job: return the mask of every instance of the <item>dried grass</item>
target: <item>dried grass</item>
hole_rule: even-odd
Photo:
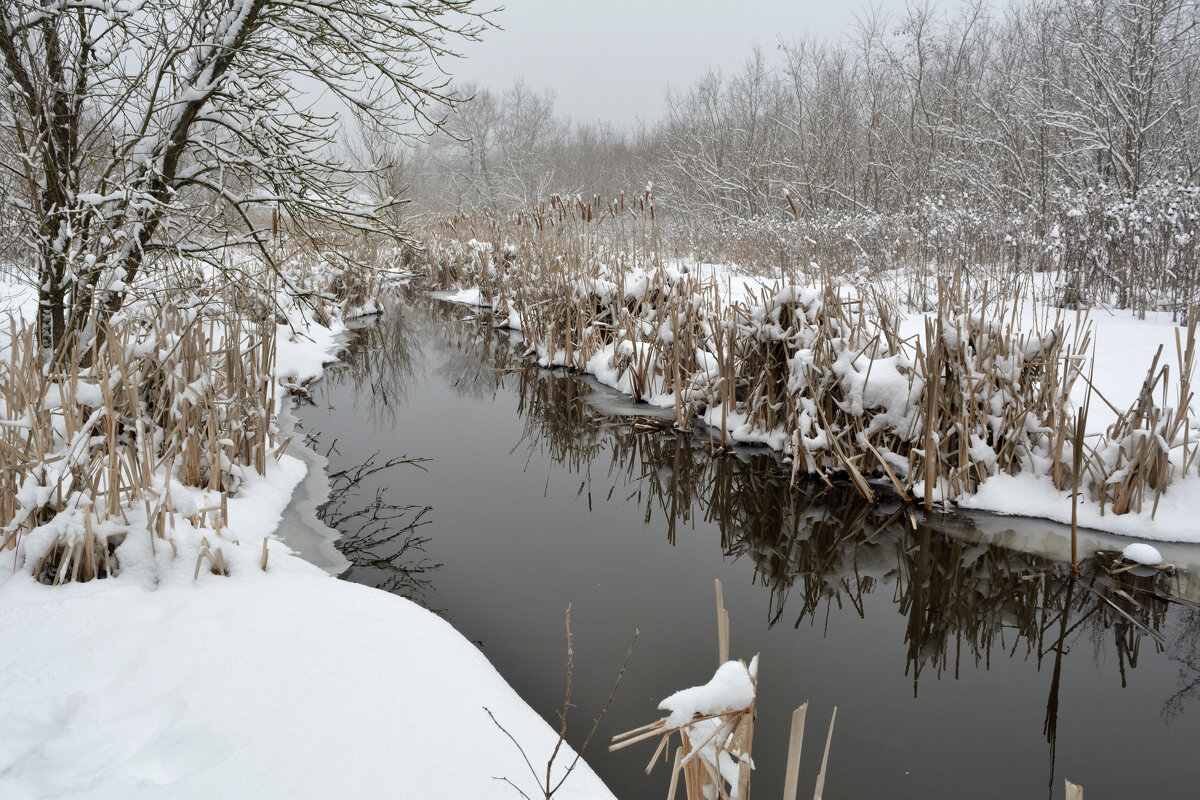
[[[738,662],[746,669],[755,692],[747,706],[712,714],[695,714],[692,719],[681,725],[668,725],[669,717],[614,736],[609,750],[616,751],[659,736],[659,742],[644,771],[649,775],[660,756],[667,758],[672,737],[678,735],[679,743],[675,751],[667,800],[674,800],[681,775],[688,800],[744,800],[750,796],[753,761],[754,727],[757,716],[757,672],[758,658],[757,654],[747,669],[745,662]],[[806,702],[793,713],[785,781],[784,800],[793,800],[796,796],[804,724],[807,710]],[[724,606],[720,579],[715,581],[717,604],[718,666],[729,662],[729,615]],[[822,797],[837,708],[835,706],[827,737],[824,753],[814,792],[814,800]]]
[[[682,774],[687,800],[724,800],[749,797],[752,765],[752,749],[757,697],[753,697],[746,707],[717,714],[697,715],[685,724],[677,726],[667,726],[667,717],[614,737],[609,751],[616,751],[648,739],[660,737],[659,743],[645,770],[648,775],[660,756],[667,754],[672,736],[678,735],[680,741],[674,756],[668,800],[674,797],[679,779]],[[721,583],[717,579],[718,665],[728,662],[729,618],[722,601]],[[748,672],[757,695],[757,656]]]

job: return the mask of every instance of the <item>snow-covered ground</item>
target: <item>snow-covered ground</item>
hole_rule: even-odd
[[[442,619],[402,598],[338,580],[289,550],[280,521],[305,515],[316,501],[305,494],[298,510],[288,505],[310,459],[293,456],[290,451],[270,461],[264,477],[251,473],[229,505],[228,525],[217,535],[180,521],[177,553],[133,530],[116,550],[122,567],[118,577],[51,587],[36,582],[14,552],[3,552],[0,573],[0,798],[153,798],[517,797],[506,778],[531,797],[541,796],[520,751],[488,717],[489,708],[542,773],[558,736],[504,681],[478,650]],[[316,374],[338,348],[338,331],[295,319],[279,330],[278,376],[300,382]],[[581,761],[556,798],[612,798],[600,779]],[[230,576],[213,575],[205,562],[195,575],[201,532],[223,550]],[[29,312],[30,293],[0,286],[0,314]],[[328,543],[306,530],[297,546],[328,554]],[[565,746],[555,764],[568,765],[572,756]]]
[[[542,767],[556,740],[553,731],[519,698],[475,647],[438,617],[401,598],[336,579],[275,547],[267,574],[254,569],[154,587],[128,577],[48,588],[23,575],[0,580],[0,798],[318,798],[353,797],[504,798],[518,795],[494,777],[508,777],[531,796],[538,796],[519,752],[487,717],[486,706]],[[568,798],[611,798],[600,780],[582,762],[557,796]]]

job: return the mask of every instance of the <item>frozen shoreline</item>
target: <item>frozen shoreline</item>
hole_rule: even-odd
[[[317,508],[328,498],[329,486],[327,471],[328,460],[301,442],[294,441],[286,452],[304,463],[306,468],[305,475],[296,485],[275,532],[276,536],[298,556],[334,577],[344,572],[351,564],[334,545],[341,534],[323,523],[317,516]],[[293,436],[296,430],[296,420],[291,402],[284,402],[277,417],[282,438]]]

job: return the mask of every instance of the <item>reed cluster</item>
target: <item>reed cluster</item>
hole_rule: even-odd
[[[780,268],[769,278],[744,276],[698,263],[666,258],[650,190],[634,204],[555,201],[537,212],[504,219],[489,215],[461,215],[431,229],[426,254],[434,281],[477,285],[502,322],[520,330],[538,363],[589,372],[638,400],[675,408],[676,426],[686,429],[697,415],[711,426],[715,443],[764,442],[792,457],[794,475],[811,474],[827,482],[841,474],[871,503],[888,484],[903,499],[921,498],[927,508],[973,494],[991,477],[1029,472],[1049,478],[1060,491],[1077,487],[1114,514],[1153,509],[1172,480],[1197,469],[1195,423],[1189,415],[1196,317],[1190,315],[1186,338],[1177,348],[1180,396],[1169,399],[1157,388],[1167,373],[1153,368],[1139,400],[1104,435],[1085,437],[1071,392],[1086,383],[1090,327],[1085,312],[1046,305],[1033,321],[1017,314],[1024,301],[1019,276],[997,286],[957,267],[931,274],[935,289],[920,330],[903,323],[904,296],[884,291],[878,283],[850,284],[847,276]]]
[[[1166,488],[1177,476],[1191,471],[1197,455],[1196,435],[1189,412],[1193,396],[1191,383],[1196,353],[1197,322],[1200,312],[1199,308],[1192,311],[1185,334],[1176,328],[1177,397],[1168,397],[1170,364],[1160,365],[1163,353],[1160,346],[1147,373],[1138,396],[1130,408],[1121,413],[1106,435],[1092,451],[1086,465],[1092,487],[1103,507],[1107,505],[1116,514],[1142,510],[1150,502],[1152,514]]]
[[[131,530],[146,529],[153,547],[177,548],[174,533],[178,519],[217,538],[202,542],[196,564],[206,558],[216,572],[228,572],[219,544],[228,520],[227,497],[236,493],[250,470],[262,475],[276,452],[274,359],[277,327],[274,315],[214,314],[176,307],[146,308],[105,327],[88,353],[72,352],[49,365],[43,362],[32,325],[10,321],[0,371],[0,548],[13,551],[40,581],[51,583],[111,576],[119,569],[115,550]]]

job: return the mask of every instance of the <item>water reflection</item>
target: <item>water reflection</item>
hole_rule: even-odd
[[[367,401],[368,419],[373,425],[390,426],[395,424],[412,388],[424,374],[426,366],[414,326],[407,314],[394,314],[384,320],[377,317],[366,318],[355,325],[336,366],[326,370],[323,383],[331,387],[352,386],[359,388],[359,396]]]
[[[1193,608],[1186,612],[1183,622],[1180,626],[1180,635],[1170,643],[1168,652],[1170,659],[1178,665],[1179,688],[1173,693],[1164,706],[1163,717],[1169,723],[1182,713],[1186,706],[1196,701],[1200,695],[1200,610]]]
[[[1168,609],[1186,606],[1180,625],[1189,635],[1171,638],[1172,655],[1181,666],[1181,689],[1168,704],[1175,715],[1198,690],[1200,651],[1193,604],[1179,598],[1179,578],[1165,573],[1109,575],[1114,557],[1102,553],[1084,563],[1079,580],[1072,580],[1063,564],[987,541],[968,518],[937,515],[926,520],[922,512],[897,505],[866,505],[850,486],[807,481],[794,485],[774,455],[753,450],[714,455],[702,432],[680,434],[659,418],[602,413],[592,401],[604,391],[587,381],[537,368],[524,359],[521,343],[450,304],[436,304],[428,310],[457,358],[441,362],[457,390],[485,396],[504,387],[517,392],[524,431],[517,447],[548,458],[581,479],[580,492],[640,504],[647,526],[659,519],[670,541],[698,519],[717,524],[726,556],[753,560],[755,581],[770,590],[770,624],[818,624],[833,606],[864,612],[864,597],[885,587],[906,623],[907,673],[916,695],[923,672],[958,676],[965,661],[987,668],[994,657],[1035,659],[1039,669],[1051,658],[1056,675],[1076,638],[1115,656],[1124,686],[1126,669],[1136,668],[1141,648],[1166,649]],[[1046,733],[1053,742],[1057,685],[1052,683]]]
[[[340,577],[369,584],[385,591],[405,597],[429,608],[433,591],[432,578],[443,567],[426,556],[425,547],[430,539],[419,532],[427,523],[432,507],[400,503],[391,499],[392,490],[405,468],[421,468],[425,459],[402,456],[382,459],[377,452],[365,460],[344,469],[331,470],[329,500],[317,509],[320,520],[343,535],[336,545],[352,566]],[[334,441],[326,451],[326,457],[332,465],[340,456]],[[312,434],[309,445],[320,448],[320,434]],[[363,575],[370,575],[370,580],[361,580]]]
[[[769,453],[744,448],[715,455],[704,431],[679,433],[658,416],[640,415],[633,405],[614,415],[609,392],[587,380],[530,365],[518,336],[495,330],[486,317],[465,308],[415,297],[376,326],[362,331],[341,368],[331,371],[329,383],[354,382],[373,419],[395,420],[397,402],[430,367],[459,396],[484,399],[514,393],[522,427],[512,455],[528,464],[536,455],[578,479],[578,493],[589,503],[637,503],[648,530],[662,531],[671,544],[702,522],[717,526],[724,556],[753,563],[753,581],[769,593],[768,625],[827,627],[832,613],[877,614],[881,604],[867,602],[881,594],[902,619],[906,674],[917,697],[923,678],[961,677],[964,667],[990,669],[995,660],[1021,660],[1050,675],[1043,724],[1053,781],[1064,665],[1070,656],[1115,664],[1123,687],[1146,653],[1163,654],[1177,666],[1177,686],[1160,711],[1168,723],[1192,708],[1200,694],[1200,611],[1183,574],[1116,572],[1113,554],[1099,553],[1086,560],[1076,580],[1061,563],[997,544],[998,536],[980,530],[971,518],[924,514],[898,504],[865,505],[851,487],[806,480],[793,487],[785,466]],[[371,493],[357,488],[378,481],[380,471],[412,468],[410,461],[373,458],[332,476],[335,489],[325,520],[345,533],[343,551],[358,568],[384,578],[364,581],[427,602],[437,565],[423,558],[421,529],[431,509],[391,503],[386,487]],[[417,332],[416,326],[433,326],[432,335]]]
[[[1093,648],[1113,650],[1122,671],[1136,666],[1141,647],[1163,648],[1167,609],[1175,590],[1173,577],[1156,572],[1153,577],[1109,576],[1099,561],[1088,561],[1077,587],[1060,564],[984,541],[965,520],[926,523],[905,507],[867,506],[850,487],[809,482],[794,488],[773,456],[759,453],[712,456],[702,440],[631,420],[605,419],[586,402],[588,386],[578,381],[548,379],[531,371],[516,375],[526,419],[523,444],[584,478],[589,493],[611,494],[631,486],[624,499],[641,505],[647,525],[659,518],[670,541],[698,519],[717,524],[726,556],[753,560],[755,581],[770,590],[769,624],[820,624],[834,605],[864,614],[865,597],[885,587],[906,623],[907,665],[916,695],[924,671],[958,676],[965,661],[986,668],[994,655],[1037,659],[1039,667],[1050,652],[1061,654],[1070,633],[1086,634]],[[602,476],[593,465],[608,463]]]

